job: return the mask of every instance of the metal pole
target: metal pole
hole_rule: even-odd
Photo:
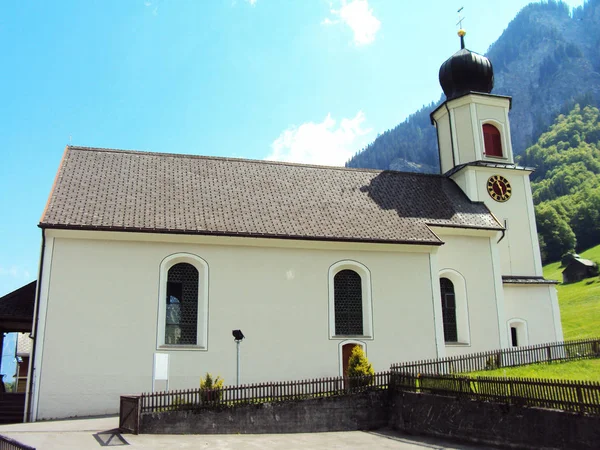
[[[240,348],[241,340],[236,340],[237,348],[237,386],[239,386],[240,382]]]

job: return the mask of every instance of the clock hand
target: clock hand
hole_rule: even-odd
[[[504,196],[504,191],[502,185],[500,184],[498,180],[497,179],[496,183],[498,186],[500,190],[502,196],[503,194]]]

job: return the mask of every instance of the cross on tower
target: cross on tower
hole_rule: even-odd
[[[458,25],[461,30],[462,28],[462,21],[466,18],[463,16],[461,16],[461,12],[463,11],[464,7],[461,7],[461,8],[457,10],[458,15],[458,19],[459,19],[456,25]]]

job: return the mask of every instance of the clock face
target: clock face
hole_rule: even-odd
[[[498,175],[493,175],[488,179],[487,184],[487,190],[490,196],[496,201],[501,202],[505,202],[511,197],[511,193],[512,189],[507,179],[502,176]]]

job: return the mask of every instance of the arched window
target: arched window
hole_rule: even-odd
[[[484,124],[483,128],[485,155],[495,157],[503,157],[501,138],[500,131],[494,126],[490,124]]]
[[[168,272],[167,287],[165,299],[166,304],[165,327],[165,344],[172,345],[197,345],[198,290],[199,278],[198,270],[189,263],[178,263],[170,268]]]
[[[363,335],[363,319],[362,296],[362,281],[360,275],[356,272],[347,268],[337,273],[334,277],[335,328],[335,335]]]
[[[453,283],[447,278],[440,278],[440,286],[442,306],[442,313],[444,333],[444,338],[446,342],[457,342],[458,340],[456,304],[456,297]]]
[[[160,289],[158,313],[157,348],[166,347],[173,347],[199,349],[206,349],[207,342],[208,316],[208,266],[204,260],[192,254],[183,253],[169,256],[162,261],[160,268]]]
[[[527,322],[523,319],[517,318],[513,318],[508,321],[509,342],[512,347],[524,346],[528,346],[528,339]]]
[[[352,336],[359,336],[363,339],[373,339],[373,333],[371,291],[371,274],[367,267],[358,262],[350,260],[343,260],[332,265],[329,269],[329,338],[342,338]]]

